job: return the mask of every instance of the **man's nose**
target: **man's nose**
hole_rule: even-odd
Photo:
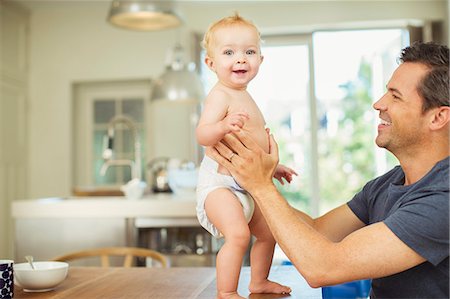
[[[384,95],[373,104],[373,108],[376,110],[380,111],[382,110],[386,110],[386,103],[385,99],[387,94],[386,92]]]

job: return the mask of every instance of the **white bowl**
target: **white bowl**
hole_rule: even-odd
[[[176,194],[185,194],[195,193],[196,188],[198,179],[198,169],[171,169],[168,173],[168,184],[172,191]]]
[[[120,187],[120,190],[124,192],[125,197],[128,199],[139,199],[143,196],[146,186],[147,188],[147,184],[144,182],[136,178],[131,180],[126,184]]]
[[[33,262],[35,269],[32,269],[29,263],[24,263],[14,264],[14,276],[15,284],[24,289],[24,291],[31,292],[42,292],[52,290],[66,278],[68,270],[69,263],[52,261]]]

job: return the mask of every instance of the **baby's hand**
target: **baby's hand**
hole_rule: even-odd
[[[292,176],[295,175],[297,176],[298,174],[292,169],[281,164],[279,164],[275,170],[274,177],[275,178],[283,185],[284,185],[283,177],[289,184],[292,180]]]
[[[224,125],[224,130],[226,134],[235,131],[237,131],[244,126],[245,122],[245,121],[249,119],[249,117],[248,113],[244,112],[234,112],[236,113],[231,113],[226,116],[222,121],[223,127]]]

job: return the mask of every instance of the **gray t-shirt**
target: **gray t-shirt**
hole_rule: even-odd
[[[430,172],[417,182],[408,186],[404,186],[404,173],[399,165],[384,175],[369,182],[364,187],[348,204],[357,217],[367,225],[383,221],[396,236],[417,253],[426,259],[426,262],[399,273],[378,279],[373,279],[372,283],[371,298],[449,298],[449,162],[450,156],[435,165]]]

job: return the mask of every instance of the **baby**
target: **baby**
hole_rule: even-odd
[[[257,143],[268,152],[269,142],[263,115],[246,89],[248,84],[257,74],[263,59],[260,50],[260,33],[253,23],[237,15],[224,18],[212,24],[204,36],[203,45],[207,52],[205,62],[212,71],[216,73],[218,81],[206,98],[203,111],[196,130],[197,139],[200,144],[206,147],[205,156],[200,167],[197,191],[197,215],[201,225],[213,235],[218,238],[224,237],[225,241],[217,256],[216,264],[217,270],[217,298],[243,298],[236,293],[242,262],[252,234],[256,239],[250,252],[251,274],[249,289],[251,293],[291,293],[290,288],[268,280],[275,245],[275,241],[260,211],[249,194],[238,185],[228,171],[210,158],[211,148],[227,134],[240,129],[248,131]],[[274,177],[283,183],[283,178],[290,183],[296,172],[287,167],[278,164]]]

